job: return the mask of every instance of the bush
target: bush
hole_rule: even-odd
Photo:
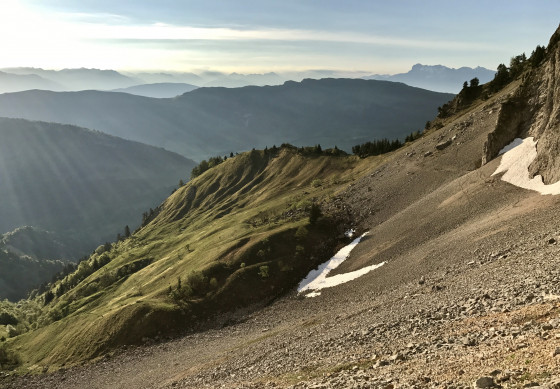
[[[218,157],[213,157],[208,160],[209,161],[204,160],[199,163],[200,164],[196,166],[192,169],[191,174],[191,179],[193,179],[199,176],[208,170],[220,164],[226,160],[220,156],[216,156]]]
[[[7,333],[9,338],[19,335],[19,331],[13,326],[11,325],[7,325],[6,327]]]
[[[269,276],[269,266],[265,265],[259,267],[259,276],[264,279],[268,278]]]
[[[418,131],[415,131],[406,136],[405,140],[405,144],[407,142],[411,142],[421,137],[422,136],[422,132]]]
[[[543,46],[537,46],[535,50],[532,53],[530,58],[531,64],[531,66],[536,67],[542,62],[545,57],[546,51],[545,47]]]
[[[320,179],[315,179],[311,182],[311,186],[315,188],[319,187],[323,185],[323,181]]]
[[[309,215],[309,223],[312,225],[316,223],[320,216],[321,218],[322,214],[320,207],[316,204],[314,202],[311,206],[310,212]]]
[[[19,321],[18,320],[14,315],[5,311],[4,311],[0,313],[0,325],[17,325]]]
[[[3,346],[0,346],[0,369],[6,368],[9,366],[17,366],[19,363],[19,359],[16,354],[7,350],[6,349],[5,345],[1,345]]]
[[[181,279],[182,278],[178,277],[177,284],[176,288],[169,287],[169,291],[168,293],[171,298],[177,302],[183,301],[192,296],[192,292],[193,292],[190,286],[188,285],[182,285],[181,283]]]
[[[197,294],[201,294],[205,293],[208,287],[208,278],[204,276],[202,272],[198,271],[192,271],[187,278],[187,282],[193,292]]]

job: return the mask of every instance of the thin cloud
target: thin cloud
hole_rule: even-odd
[[[92,13],[74,12],[72,13],[62,13],[58,14],[61,20],[65,20],[70,23],[92,23],[104,25],[108,25],[129,24],[132,22],[129,17],[117,14],[105,13]]]
[[[118,25],[95,23],[85,23],[76,25],[77,35],[84,39],[113,40],[141,40],[145,41],[168,40],[178,41],[183,40],[219,40],[228,41],[235,40],[306,41],[346,43],[355,43],[382,46],[386,46],[406,48],[418,48],[448,50],[466,50],[487,51],[496,50],[495,46],[478,42],[435,40],[424,40],[410,39],[388,36],[382,36],[340,31],[334,32],[328,31],[293,29],[237,29],[226,27],[209,28],[205,27],[179,26],[162,23],[158,23],[147,25]]]

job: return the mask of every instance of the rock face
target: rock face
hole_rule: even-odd
[[[528,77],[524,85],[527,89],[531,88],[531,94],[529,100],[530,104],[538,107],[533,114],[533,122],[528,132],[530,136],[536,137],[539,141],[537,148],[538,155],[530,169],[532,174],[541,174],[546,184],[554,183],[560,179],[560,139],[558,132],[560,120],[560,27],[551,38],[547,50],[547,60]]]
[[[519,87],[514,91],[510,98],[503,100],[495,130],[488,134],[488,138],[484,148],[482,164],[485,164],[497,156],[498,152],[515,138],[531,136],[535,137],[539,142],[537,148],[538,155],[530,168],[531,174],[535,175],[539,174],[543,176],[545,184],[550,184],[560,180],[560,138],[557,130],[560,124],[560,27],[551,38],[547,48],[545,60],[537,67],[524,76]]]
[[[488,138],[484,146],[484,151],[482,160],[482,164],[485,164],[496,157],[501,149],[523,133],[528,121],[525,102],[521,99],[512,98],[502,103],[495,130],[488,134]]]

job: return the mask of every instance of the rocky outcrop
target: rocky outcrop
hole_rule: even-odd
[[[554,183],[560,179],[560,47],[560,27],[552,37],[546,50],[546,58],[538,67],[534,68],[524,76],[520,85],[502,105],[496,128],[489,134],[483,150],[482,165],[496,157],[501,149],[517,137],[534,136],[538,141],[537,151],[538,156],[531,166],[529,171],[534,175],[541,174],[546,184]]]
[[[488,138],[485,143],[482,160],[482,164],[485,164],[497,156],[499,152],[503,147],[512,142],[515,138],[520,136],[526,130],[527,122],[527,104],[521,99],[510,98],[510,99],[502,103],[497,123],[495,129],[488,134]]]
[[[560,178],[560,47],[559,43],[560,37],[560,27],[552,37],[547,48],[547,58],[539,68],[532,72],[526,80],[524,86],[530,94],[528,102],[536,108],[532,120],[532,124],[528,132],[529,136],[534,136],[539,142],[537,146],[538,155],[530,168],[531,174],[541,174],[546,184],[557,182]]]

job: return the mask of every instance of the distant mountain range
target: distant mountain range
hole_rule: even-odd
[[[60,245],[60,251],[48,250],[47,260],[57,253],[69,260],[85,254],[106,241],[114,241],[117,233],[122,232],[126,224],[133,230],[140,224],[142,213],[156,207],[177,185],[181,178],[186,180],[195,163],[179,155],[161,149],[73,126],[14,119],[0,118],[0,234],[6,233],[23,226],[32,226],[53,233]],[[45,249],[20,249],[19,254],[32,255],[45,253]]]
[[[33,75],[38,76],[42,79],[55,84],[54,88],[45,87],[41,84],[26,89],[22,88],[18,90],[41,89],[60,91],[83,90],[108,90],[128,87],[142,83],[142,81],[122,74],[113,70],[86,69],[84,68],[79,69],[47,70],[39,68],[6,68],[1,70],[12,75],[29,76]],[[3,85],[0,85],[0,92],[5,93]]]
[[[77,69],[47,70],[39,68],[5,68],[0,71],[0,93],[8,93],[35,89],[57,91],[79,91],[84,90],[117,91],[151,97],[172,97],[186,92],[200,86],[212,86],[234,88],[252,85],[258,86],[282,84],[289,79],[272,72],[261,74],[248,74],[213,72],[203,72],[199,74],[184,72],[162,73],[122,73],[112,70],[87,69],[85,68]],[[185,89],[178,86],[186,84],[190,87]],[[170,90],[179,92],[170,96]],[[177,89],[171,89],[174,84]]]
[[[35,89],[52,90],[57,91],[64,89],[61,85],[53,81],[44,78],[35,74],[14,74],[0,71],[0,93],[16,92],[26,90]]]
[[[426,122],[437,113],[437,107],[449,101],[454,95],[433,92],[393,82],[355,79],[323,79],[286,82],[279,86],[229,88],[200,88],[173,99],[155,99],[120,93],[92,91],[62,93],[42,91],[31,91],[0,95],[0,116],[71,124],[93,129],[124,138],[162,147],[197,160],[205,159],[212,156],[288,142],[298,146],[320,144],[325,147],[337,146],[349,151],[353,145],[378,138],[402,138],[410,132],[423,129]]]
[[[493,79],[495,71],[480,67],[473,68],[467,67],[463,67],[456,69],[440,65],[429,65],[415,64],[409,72],[391,75],[383,75],[377,74],[369,76],[363,77],[365,79],[370,79],[402,82],[408,85],[440,92],[458,93],[462,88],[464,81],[469,81],[475,77],[479,79],[481,84],[485,83]]]
[[[114,89],[113,92],[118,92],[127,93],[135,95],[156,98],[171,98],[191,91],[198,88],[197,86],[185,83],[154,83],[152,84],[146,84],[138,85],[126,88]]]
[[[271,72],[270,73],[260,74],[244,74],[234,73],[226,75],[223,75],[211,81],[205,83],[201,86],[210,87],[220,87],[237,88],[251,85],[256,86],[276,85],[280,85],[289,80],[275,73]]]
[[[417,64],[407,73],[388,75],[377,74],[373,75],[362,72],[345,72],[330,70],[314,70],[280,73],[271,72],[260,74],[225,73],[213,71],[207,71],[197,74],[190,72],[118,72],[114,70],[80,69],[47,70],[39,68],[10,68],[0,69],[0,93],[16,92],[34,89],[60,91],[103,90],[108,91],[113,90],[150,97],[172,97],[189,91],[178,88],[178,84],[188,84],[194,87],[222,87],[235,88],[249,86],[281,85],[288,80],[301,81],[308,78],[316,79],[327,78],[360,78],[402,82],[408,85],[435,91],[456,93],[461,89],[463,82],[478,76],[482,84],[492,79],[495,72],[481,67],[473,68],[463,67],[455,69],[439,65],[432,66]],[[177,89],[173,89],[170,85],[177,85]]]

